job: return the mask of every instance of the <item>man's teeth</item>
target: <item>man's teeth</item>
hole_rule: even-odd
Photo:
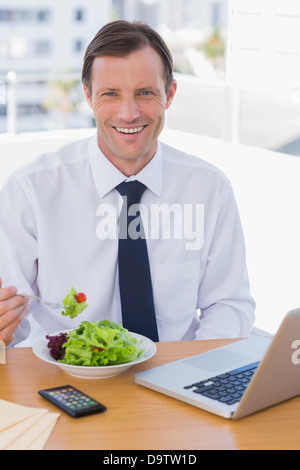
[[[140,126],[142,127],[130,128],[122,128],[116,127],[117,130],[122,133],[127,133],[131,134],[136,133],[141,131],[146,126]]]

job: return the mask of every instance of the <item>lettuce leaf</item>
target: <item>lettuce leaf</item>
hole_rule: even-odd
[[[84,302],[86,301],[80,303],[76,300],[75,295],[76,297],[77,292],[72,286],[70,292],[63,301],[63,304],[65,308],[62,312],[61,311],[62,315],[68,316],[72,318],[74,318],[84,310],[87,306],[87,302]]]
[[[137,339],[130,333],[120,325],[107,320],[100,321],[84,321],[74,330],[68,333],[68,340],[61,346],[66,349],[64,357],[60,362],[74,365],[89,366],[106,366],[120,364],[133,361],[143,353],[143,349],[139,348]]]

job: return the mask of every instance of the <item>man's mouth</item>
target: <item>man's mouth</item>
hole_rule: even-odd
[[[147,126],[140,126],[132,128],[119,127],[115,127],[116,130],[121,133],[128,134],[135,134],[140,132]]]

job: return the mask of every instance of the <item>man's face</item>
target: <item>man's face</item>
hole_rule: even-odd
[[[165,111],[170,106],[176,90],[176,81],[172,82],[166,94],[162,60],[156,51],[152,47],[148,46],[125,57],[117,57],[105,56],[95,58],[92,68],[91,87],[91,94],[85,87],[84,89],[88,103],[94,113],[98,134],[98,145],[106,157],[127,176],[137,173],[150,161],[156,150],[158,137],[163,127]]]

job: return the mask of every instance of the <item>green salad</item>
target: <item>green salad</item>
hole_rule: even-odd
[[[72,286],[71,289],[69,293],[63,301],[63,304],[65,308],[65,310],[61,311],[62,315],[69,316],[70,318],[74,318],[79,314],[87,307],[86,296],[85,294],[81,292],[77,293],[77,292]]]
[[[119,324],[113,322],[108,320],[100,321],[84,321],[75,329],[67,333],[62,333],[56,336],[47,336],[48,342],[48,346],[51,356],[60,362],[73,365],[86,366],[107,366],[120,364],[132,361],[140,357],[144,350],[139,347],[140,342],[135,337]]]

